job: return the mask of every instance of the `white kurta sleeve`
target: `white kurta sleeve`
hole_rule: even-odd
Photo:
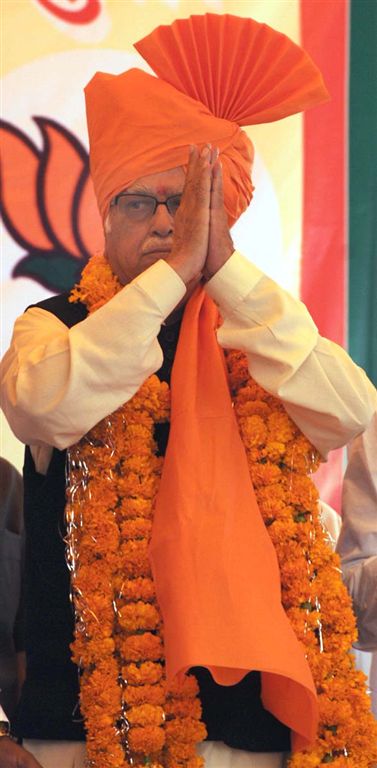
[[[365,651],[377,651],[377,413],[365,433],[354,440],[349,449],[349,459],[344,479],[342,499],[342,527],[338,541],[337,550],[341,556],[343,577],[352,597],[359,630],[359,637],[356,647]]]
[[[206,290],[217,303],[224,321],[218,332],[219,343],[225,348],[234,348],[244,351],[248,358],[250,373],[261,386],[281,399],[291,417],[324,457],[333,449],[343,445],[365,429],[377,407],[376,390],[361,368],[355,365],[347,353],[333,342],[321,337],[305,306],[285,291],[241,255],[236,252],[206,285]]]
[[[16,321],[11,347],[4,357],[1,366],[2,379],[3,409],[13,431],[22,442],[38,447],[48,445],[63,449],[71,445],[103,418],[131,398],[148,376],[160,368],[163,354],[156,338],[162,323],[185,294],[186,289],[182,279],[161,259],[123,289],[105,305],[69,330],[61,321],[46,310],[36,307],[30,309]]]

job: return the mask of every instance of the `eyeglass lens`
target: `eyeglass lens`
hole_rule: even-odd
[[[120,194],[116,197],[115,201],[121,213],[130,220],[135,221],[141,221],[152,217],[155,213],[159,205],[165,205],[171,216],[175,216],[181,201],[181,195],[175,195],[170,197],[164,201],[158,201],[155,197],[147,195],[140,195],[128,193]]]

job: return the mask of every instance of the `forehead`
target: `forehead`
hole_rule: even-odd
[[[183,191],[185,179],[185,173],[182,167],[178,167],[169,170],[143,176],[137,179],[133,184],[128,187],[128,191],[138,191],[149,192],[152,194],[161,195],[165,195],[173,193],[178,193]]]

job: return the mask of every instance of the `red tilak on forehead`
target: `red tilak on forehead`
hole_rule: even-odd
[[[163,186],[158,186],[156,189],[156,195],[159,197],[167,197],[171,192],[168,187],[161,185]]]

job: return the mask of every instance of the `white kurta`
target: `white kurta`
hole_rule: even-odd
[[[161,325],[185,294],[185,285],[175,271],[161,259],[127,285],[103,307],[70,329],[52,314],[38,307],[31,308],[16,321],[11,345],[2,362],[3,409],[16,436],[31,447],[37,470],[45,473],[51,454],[51,446],[63,449],[73,444],[98,422],[132,397],[147,377],[159,369],[163,356],[157,338]],[[364,430],[377,407],[376,391],[362,370],[353,363],[345,351],[334,343],[321,337],[305,306],[291,296],[238,253],[234,254],[206,285],[206,289],[218,305],[224,322],[218,333],[218,341],[224,347],[243,350],[248,356],[250,371],[259,384],[282,400],[289,414],[325,458],[331,449],[344,444]]]

